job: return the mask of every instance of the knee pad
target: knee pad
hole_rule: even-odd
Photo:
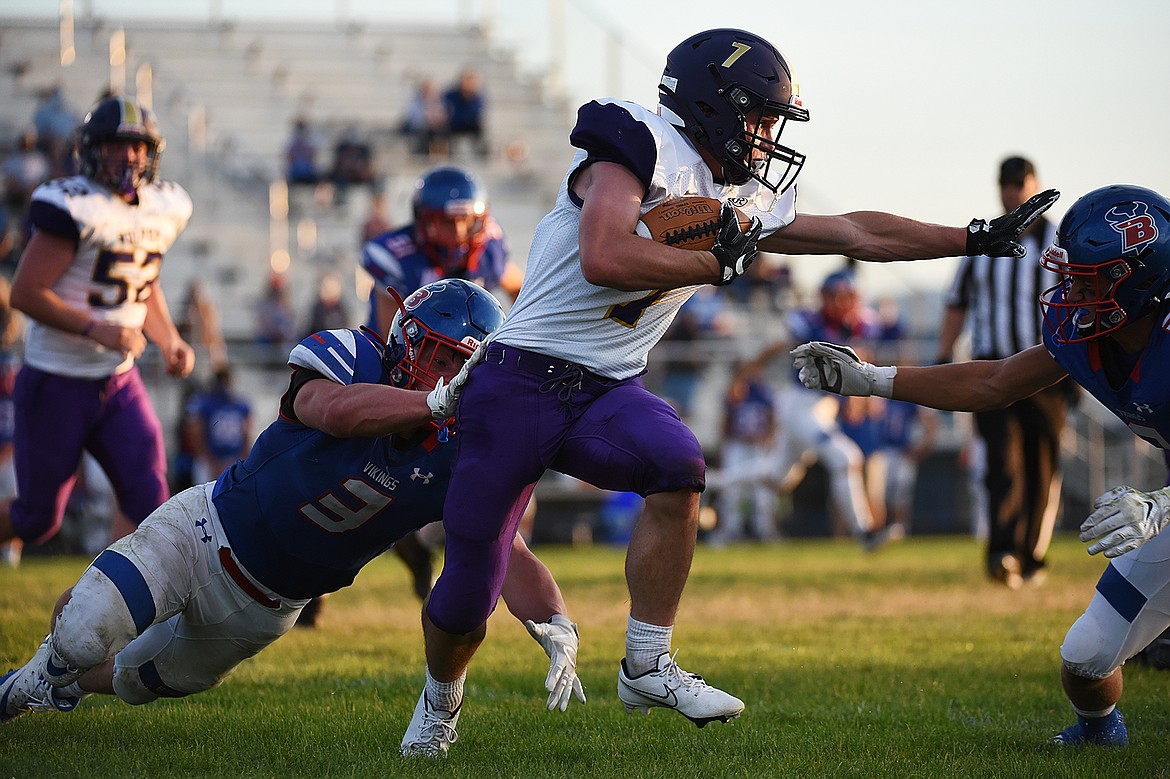
[[[149,703],[161,697],[175,698],[187,696],[203,690],[189,692],[176,690],[164,683],[153,660],[140,665],[125,664],[116,656],[113,673],[113,688],[117,697],[128,704],[139,705]]]
[[[123,593],[110,577],[96,566],[96,561],[83,574],[73,589],[72,595],[61,611],[53,629],[53,648],[68,665],[84,671],[100,665],[127,645],[139,632]]]
[[[467,634],[484,624],[495,608],[502,590],[511,543],[475,541],[448,534],[443,571],[432,590],[426,607],[428,616],[434,625],[445,632],[457,635]]]
[[[1094,608],[1098,603],[1096,597],[1086,611],[1069,629],[1060,650],[1061,658],[1070,671],[1079,676],[1092,679],[1102,679],[1108,676],[1121,665],[1121,644],[1128,632],[1128,626],[1120,617],[1113,614],[1114,620],[1109,619],[1112,612],[1102,608]],[[1124,624],[1108,624],[1114,621]]]

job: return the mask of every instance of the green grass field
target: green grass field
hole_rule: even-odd
[[[914,538],[867,556],[849,541],[801,540],[771,547],[699,548],[674,636],[680,664],[746,700],[747,710],[737,722],[697,729],[679,715],[656,709],[648,717],[626,715],[614,692],[627,611],[622,549],[547,547],[536,550],[558,577],[582,637],[580,671],[590,702],[561,714],[544,712],[546,657],[502,607],[470,671],[458,742],[446,762],[407,762],[396,751],[421,687],[423,665],[417,607],[401,564],[386,556],[369,565],[353,587],[331,597],[320,629],[295,631],[243,666],[218,689],[194,697],[132,707],[111,698],[91,697],[71,714],[29,714],[0,727],[0,775],[18,777],[288,776],[629,777],[1170,777],[1170,673],[1131,667],[1122,708],[1130,724],[1131,747],[1123,751],[1062,751],[1038,746],[1072,719],[1058,681],[1059,646],[1065,631],[1087,603],[1104,561],[1089,557],[1074,537],[1058,537],[1051,552],[1052,574],[1043,589],[1011,592],[985,581],[979,544],[967,538]],[[45,635],[50,605],[84,568],[83,559],[38,557],[16,570],[0,569],[0,666],[22,664]]]

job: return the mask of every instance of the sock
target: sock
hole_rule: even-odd
[[[82,699],[92,694],[81,687],[80,683],[75,681],[69,684],[56,688],[56,693],[58,697],[75,698]]]
[[[631,616],[628,619],[625,660],[628,673],[634,677],[656,668],[658,658],[663,654],[669,654],[671,645],[673,626],[660,626],[638,621]]]
[[[1095,711],[1085,711],[1073,705],[1074,711],[1083,722],[1091,725],[1102,724],[1102,721],[1115,711],[1116,705],[1111,705],[1104,709]]]
[[[432,710],[439,710],[453,713],[459,709],[462,701],[466,672],[452,682],[443,682],[433,679],[428,667],[426,674],[425,694]]]

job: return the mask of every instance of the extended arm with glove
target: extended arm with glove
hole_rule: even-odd
[[[1014,257],[1021,258],[1026,255],[1026,249],[1018,241],[1019,236],[1059,198],[1060,194],[1056,189],[1049,189],[1034,196],[1009,213],[988,221],[981,219],[972,219],[967,229],[966,254],[970,256]]]
[[[554,708],[566,711],[571,697],[575,696],[582,704],[586,703],[586,697],[576,671],[576,666],[579,637],[576,624],[570,621],[566,615],[555,614],[547,622],[537,623],[528,619],[524,623],[529,633],[542,647],[550,659],[550,668],[545,684],[549,694],[546,709],[551,712]]]
[[[710,250],[719,262],[721,267],[721,279],[714,284],[722,286],[727,284],[745,273],[758,255],[757,243],[762,229],[762,222],[753,216],[747,229],[741,231],[738,212],[729,202],[723,202],[720,212],[720,223],[715,243]]]
[[[1114,558],[1136,549],[1151,539],[1170,523],[1170,487],[1145,493],[1128,486],[1120,486],[1107,491],[1094,501],[1093,511],[1080,526],[1080,541],[1091,542],[1087,549],[1089,554],[1103,553],[1106,558]]]
[[[825,390],[846,396],[866,396],[875,395],[888,398],[892,396],[894,378],[898,368],[891,366],[876,366],[861,360],[854,350],[849,347],[815,340],[797,347],[790,352],[801,382],[806,388]]]

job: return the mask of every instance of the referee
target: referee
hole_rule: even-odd
[[[1054,529],[1061,489],[1059,442],[1072,392],[1067,379],[1044,391],[1003,409],[974,413],[974,420],[986,452],[986,487],[990,525],[986,560],[988,576],[1012,589],[1041,585],[1046,577],[1045,557]],[[940,335],[939,362],[950,362],[957,337],[969,324],[972,359],[1002,359],[1040,343],[1042,318],[1037,296],[1059,282],[1057,275],[1040,267],[1040,253],[1052,242],[1057,226],[1041,217],[1018,239],[1028,251],[1024,258],[978,256],[963,258],[948,296]],[[1003,160],[998,180],[1005,214],[1020,205],[1041,189],[1033,164],[1020,156]]]

